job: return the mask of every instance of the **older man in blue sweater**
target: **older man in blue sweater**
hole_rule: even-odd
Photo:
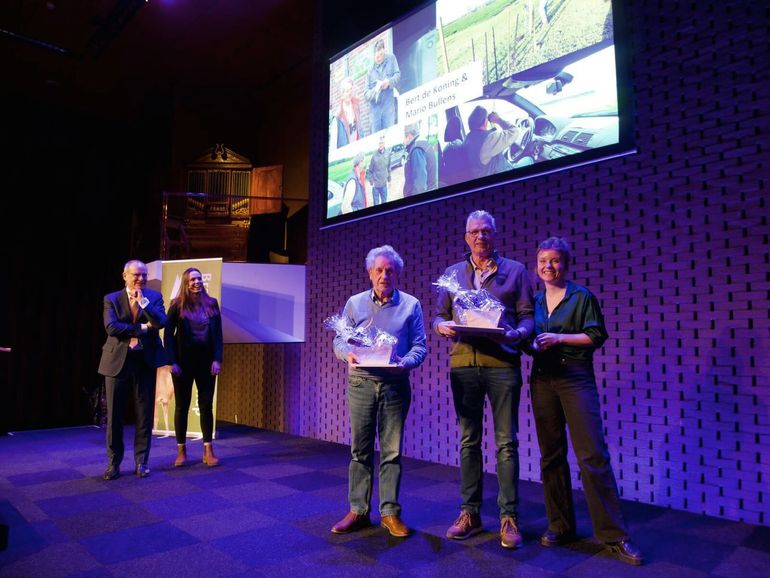
[[[401,507],[398,501],[401,473],[401,455],[405,419],[411,402],[411,391],[408,374],[422,363],[427,353],[425,330],[420,302],[413,296],[397,289],[398,278],[403,270],[403,260],[391,246],[385,245],[371,250],[366,257],[366,266],[372,285],[371,289],[352,296],[345,306],[344,314],[350,327],[378,329],[398,338],[390,363],[377,367],[360,364],[356,347],[339,335],[333,340],[336,357],[348,363],[348,400],[351,426],[351,460],[349,470],[349,492],[350,512],[331,529],[333,533],[344,534],[370,526],[370,504],[372,491],[375,432],[379,434],[380,455],[379,474],[379,508],[382,526],[394,537],[407,537],[410,529],[401,520]]]

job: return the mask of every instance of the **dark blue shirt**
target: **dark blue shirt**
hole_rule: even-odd
[[[545,292],[538,292],[535,296],[535,309],[534,313],[535,329],[535,337],[541,333],[574,334],[586,333],[593,343],[593,347],[583,347],[567,345],[558,345],[543,353],[535,353],[535,358],[544,361],[553,358],[559,357],[577,360],[590,361],[595,350],[602,346],[608,337],[601,308],[595,296],[586,288],[573,282],[569,281],[566,288],[566,292],[562,300],[554,309],[549,317],[546,303]]]

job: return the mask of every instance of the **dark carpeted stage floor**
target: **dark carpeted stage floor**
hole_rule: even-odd
[[[522,482],[520,518],[526,545],[512,552],[499,546],[495,511],[496,479],[486,475],[486,532],[464,542],[449,542],[443,535],[458,513],[458,469],[406,459],[402,490],[403,518],[415,532],[409,539],[391,538],[379,525],[345,537],[331,534],[328,529],[346,512],[348,447],[238,426],[223,426],[214,445],[224,465],[210,469],[198,462],[202,449],[200,441],[189,443],[195,464],[178,470],[171,467],[176,448],[173,438],[155,439],[150,464],[152,476],[140,480],[125,469],[121,478],[108,483],[100,479],[105,465],[104,432],[94,427],[24,432],[0,438],[0,522],[10,527],[8,548],[0,553],[0,576],[56,577],[61,576],[312,576],[571,576],[734,576],[742,578],[770,575],[770,529],[628,502],[623,503],[633,536],[648,558],[645,566],[632,568],[612,558],[590,539],[590,526],[582,494],[578,492],[580,541],[565,548],[542,548],[537,541],[545,526],[540,484]]]

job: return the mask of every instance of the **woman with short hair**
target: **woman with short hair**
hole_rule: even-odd
[[[548,526],[540,541],[544,547],[557,546],[574,540],[576,536],[576,522],[567,452],[567,426],[580,469],[583,488],[596,537],[622,561],[632,565],[639,565],[644,561],[641,552],[630,540],[622,514],[617,486],[604,436],[600,405],[593,364],[593,354],[608,338],[601,309],[597,300],[588,289],[567,279],[571,257],[569,244],[563,238],[551,237],[540,244],[537,251],[536,273],[546,288],[535,296],[535,336],[532,346],[534,359],[530,382],[532,404],[541,456],[541,467]]]

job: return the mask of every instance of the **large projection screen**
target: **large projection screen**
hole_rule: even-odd
[[[604,0],[441,0],[428,4],[368,36],[329,60],[329,119],[326,204],[324,227],[499,183],[517,180],[634,151],[630,92],[628,87],[628,42],[617,23],[621,3]]]

